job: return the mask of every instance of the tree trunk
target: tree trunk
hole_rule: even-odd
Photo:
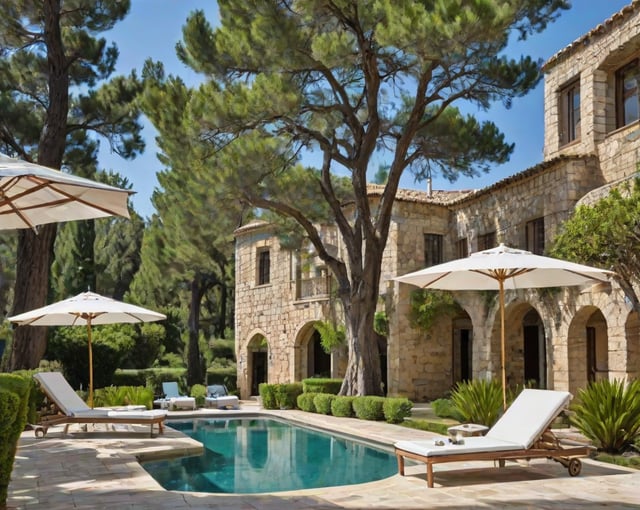
[[[196,384],[203,384],[204,378],[202,373],[199,346],[199,324],[200,306],[202,293],[199,281],[199,277],[195,276],[191,283],[191,297],[188,323],[189,337],[188,354],[187,377],[187,383],[190,387]]]
[[[49,274],[54,244],[57,228],[56,224],[41,226],[37,234],[28,228],[19,232],[17,259],[16,283],[12,315],[45,306],[49,287]],[[14,335],[9,370],[28,369],[37,368],[46,350],[46,342],[47,328],[41,327],[24,326],[16,329]]]

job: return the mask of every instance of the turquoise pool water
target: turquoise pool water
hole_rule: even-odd
[[[272,492],[355,484],[387,478],[397,472],[396,456],[385,451],[357,442],[271,419],[261,418],[230,418],[226,419],[198,419],[170,423],[170,426],[201,442],[205,449],[204,454],[199,456],[148,462],[141,464],[165,489],[217,493],[249,493]]]

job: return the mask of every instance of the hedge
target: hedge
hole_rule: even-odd
[[[261,383],[259,386],[259,391],[263,408],[268,409],[296,409],[298,396],[303,393],[303,387],[302,383],[285,383],[277,384]]]
[[[316,413],[316,407],[314,401],[315,397],[320,394],[315,393],[304,392],[297,397],[297,407],[303,411],[307,412]]]
[[[342,383],[342,379],[320,378],[310,378],[302,380],[303,388],[304,393],[325,393],[337,395],[341,389]]]
[[[0,374],[0,507],[5,507],[8,494],[8,488],[16,452],[20,436],[25,428],[29,407],[30,395],[33,383],[32,378],[13,374]]]
[[[413,405],[409,399],[396,397],[397,398],[385,398],[383,404],[383,411],[385,420],[389,423],[402,423],[406,417],[410,416]]]
[[[331,415],[338,417],[353,417],[354,413],[353,406],[352,407],[353,400],[357,397],[349,396],[336,396],[331,402]]]
[[[360,419],[375,421],[380,421],[384,420],[384,414],[383,407],[385,399],[384,397],[374,396],[356,396],[352,403],[353,409],[356,417]]]
[[[332,401],[338,396],[331,394],[323,393],[315,394],[314,401],[314,405],[317,413],[327,415],[331,415],[331,409]]]

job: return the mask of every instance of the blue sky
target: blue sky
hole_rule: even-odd
[[[195,85],[202,79],[182,64],[175,55],[175,45],[181,38],[183,26],[189,13],[196,9],[203,9],[212,26],[218,24],[218,12],[216,2],[211,0],[133,0],[129,16],[104,37],[116,43],[120,52],[117,73],[127,74],[133,69],[141,70],[146,58],[163,61],[167,73],[180,76],[188,84]],[[542,162],[544,129],[543,108],[543,82],[523,98],[516,99],[509,111],[497,104],[488,112],[478,112],[478,118],[492,119],[505,134],[508,142],[516,144],[510,162],[495,168],[489,173],[473,179],[462,178],[452,183],[434,176],[433,189],[460,189],[481,188]],[[631,0],[572,0],[572,9],[564,12],[559,20],[549,26],[546,30],[511,48],[514,55],[527,54],[545,61],[554,54],[631,2]],[[107,143],[101,142],[100,163],[103,168],[115,170],[126,176],[133,184],[135,209],[145,218],[155,212],[149,198],[157,184],[155,174],[162,168],[156,157],[155,129],[146,121],[143,135],[147,143],[146,153],[130,162],[110,153]],[[402,180],[402,187],[425,189],[425,183],[415,183],[408,173]]]

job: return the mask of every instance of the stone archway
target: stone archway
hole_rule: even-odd
[[[452,345],[452,385],[456,385],[459,382],[472,380],[473,376],[473,326],[470,316],[465,312],[463,312],[453,320]]]
[[[589,382],[608,378],[608,336],[606,319],[600,310],[594,306],[585,306],[577,312],[570,324],[567,338],[569,379],[569,391],[575,395],[580,388],[586,387]]]
[[[295,380],[301,381],[303,379],[316,376],[321,377],[331,377],[332,365],[332,355],[327,353],[322,349],[320,333],[315,329],[313,321],[302,326],[299,330],[296,336],[295,347],[296,356],[295,363]]]
[[[625,334],[627,343],[626,364],[626,370],[629,379],[640,379],[640,317],[638,312],[634,311],[629,314],[625,323]]]
[[[248,376],[247,387],[251,396],[255,396],[259,395],[259,385],[264,382],[268,382],[269,378],[268,370],[269,360],[269,346],[266,338],[262,335],[258,334],[251,339],[247,347],[247,374]]]

